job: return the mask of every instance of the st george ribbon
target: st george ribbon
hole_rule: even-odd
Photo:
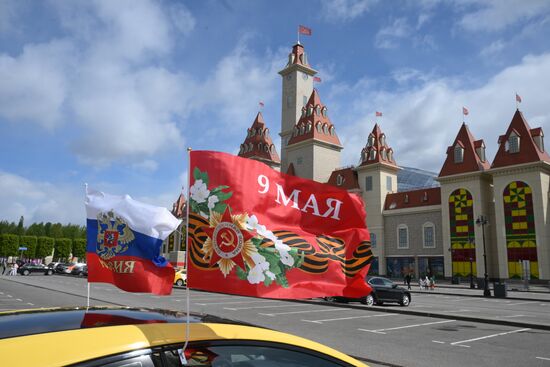
[[[181,221],[173,216],[166,208],[158,207],[136,201],[127,195],[123,196],[111,195],[97,191],[88,189],[86,193],[87,233],[87,246],[88,282],[110,283],[125,291],[132,292],[143,292],[166,295],[171,293],[174,276],[174,269],[165,258],[160,256],[160,250],[164,239],[177,228]]]
[[[359,197],[333,186],[281,173],[260,162],[223,153],[210,151],[192,151],[190,162],[190,200],[188,258],[188,283],[190,288],[240,295],[285,299],[331,296],[361,297],[367,295],[371,289],[365,281],[372,259],[370,239],[363,202]]]

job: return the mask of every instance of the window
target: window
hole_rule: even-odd
[[[329,133],[328,129],[328,125],[326,124],[324,124],[323,127],[323,132],[324,134],[328,134]]]
[[[373,185],[373,183],[372,176],[367,176],[365,179],[365,190],[368,191],[372,191]]]
[[[321,111],[322,115],[326,117],[327,113],[327,108],[328,107],[324,106]]]
[[[376,151],[374,148],[370,150],[369,156],[369,160],[373,160],[376,159]]]
[[[512,153],[518,153],[520,148],[520,137],[513,132],[510,134],[509,141],[509,152]]]
[[[403,225],[399,225],[397,230],[398,232],[398,241],[397,248],[400,249],[408,249],[409,247],[408,228],[406,225],[402,224]]]
[[[317,122],[316,127],[318,133],[321,133],[322,127],[321,128],[321,123],[319,122]]]
[[[380,141],[381,146],[385,146],[386,144],[386,138],[384,134],[382,134],[379,139]]]
[[[387,191],[391,191],[393,190],[392,181],[392,177],[390,176],[386,176],[386,187]]]
[[[423,225],[423,247],[426,248],[435,248],[434,227],[433,223],[428,222]]]
[[[340,173],[337,177],[336,181],[337,185],[337,186],[341,186],[344,182],[344,178]]]
[[[391,161],[389,162],[393,161],[393,152],[390,148],[387,153],[388,155],[388,161]]]
[[[380,151],[381,157],[383,160],[387,160],[387,153],[385,149],[384,148]]]
[[[297,160],[297,164],[300,165],[303,163],[303,157],[298,157]]]
[[[330,135],[334,136],[335,134],[335,128],[336,127],[332,126],[330,128]]]
[[[315,109],[315,111],[316,115],[320,115],[321,111],[321,108],[318,104]]]
[[[464,149],[458,145],[454,147],[454,163],[462,163],[463,161],[463,159]]]
[[[374,143],[374,135],[370,134],[368,139],[367,146],[372,146]]]
[[[371,246],[372,248],[376,248],[377,244],[377,239],[376,234],[371,232],[370,234]]]

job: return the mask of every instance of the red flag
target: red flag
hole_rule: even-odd
[[[299,33],[303,35],[311,36],[312,34],[312,30],[309,28],[302,25],[299,25]]]
[[[259,106],[263,108],[264,106],[264,104],[261,100],[259,103]]]
[[[376,111],[376,117],[380,117],[383,116],[382,112]]]
[[[320,82],[322,81],[320,77],[316,77],[316,75],[313,80],[315,82],[321,83]]]
[[[520,97],[516,92],[516,101],[519,103],[523,102],[522,101],[521,95]]]
[[[469,114],[469,110],[465,107],[463,107],[463,115],[468,115]]]
[[[371,292],[364,279],[368,272],[372,256],[364,206],[360,197],[332,186],[280,173],[257,161],[217,152],[194,150],[191,154],[191,169],[193,173],[190,199],[188,284],[190,288],[241,295],[275,298],[308,298],[339,295],[359,298]]]

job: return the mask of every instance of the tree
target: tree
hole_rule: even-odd
[[[72,248],[72,240],[67,238],[56,238],[54,247],[55,249],[54,254],[54,258],[59,259],[66,259],[70,256]]]
[[[52,223],[51,222],[47,222],[44,226],[45,232],[45,236],[48,237],[52,237],[50,232],[51,232]]]
[[[37,247],[35,255],[37,259],[38,258],[42,259],[48,256],[51,256],[54,248],[54,239],[49,237],[42,236],[37,238]]]
[[[78,238],[73,240],[72,253],[73,257],[77,257],[82,260],[85,256],[86,252],[86,243],[87,243],[86,239],[85,239]]]
[[[25,234],[24,219],[24,218],[25,217],[21,216],[17,226],[17,230],[16,234],[19,236],[21,236]]]
[[[12,234],[2,234],[0,237],[0,256],[6,257],[9,256],[18,256],[19,240],[19,236]]]
[[[37,236],[37,237],[41,236],[45,236],[46,232],[45,234],[44,223],[42,222],[40,223],[34,223],[30,226],[27,228],[26,233],[28,235]]]
[[[19,246],[21,247],[25,247],[28,249],[23,252],[23,257],[28,258],[35,258],[36,254],[37,244],[37,237],[35,236],[21,236],[19,240]]]
[[[56,223],[51,225],[50,233],[50,237],[57,238],[64,238],[63,233],[63,225],[60,223]]]

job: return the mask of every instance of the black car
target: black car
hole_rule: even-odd
[[[76,264],[72,263],[58,263],[55,267],[55,272],[61,274],[69,274],[71,270],[69,269],[74,265]]]
[[[87,268],[86,264],[80,263],[79,264],[75,264],[72,268],[70,274],[74,275],[83,276],[84,274],[84,268],[86,268],[86,276],[87,274]]]
[[[52,275],[54,271],[53,270],[47,266],[42,264],[36,264],[38,265],[28,263],[24,264],[18,268],[18,273],[22,275],[29,275],[32,273],[42,273],[46,275]]]
[[[375,304],[382,305],[386,302],[398,303],[402,306],[408,306],[411,301],[411,295],[409,291],[399,286],[390,280],[386,278],[375,276],[367,278],[367,283],[372,287],[372,292],[365,296],[357,299],[342,297],[327,297],[326,300],[340,302],[358,301],[369,306]]]

